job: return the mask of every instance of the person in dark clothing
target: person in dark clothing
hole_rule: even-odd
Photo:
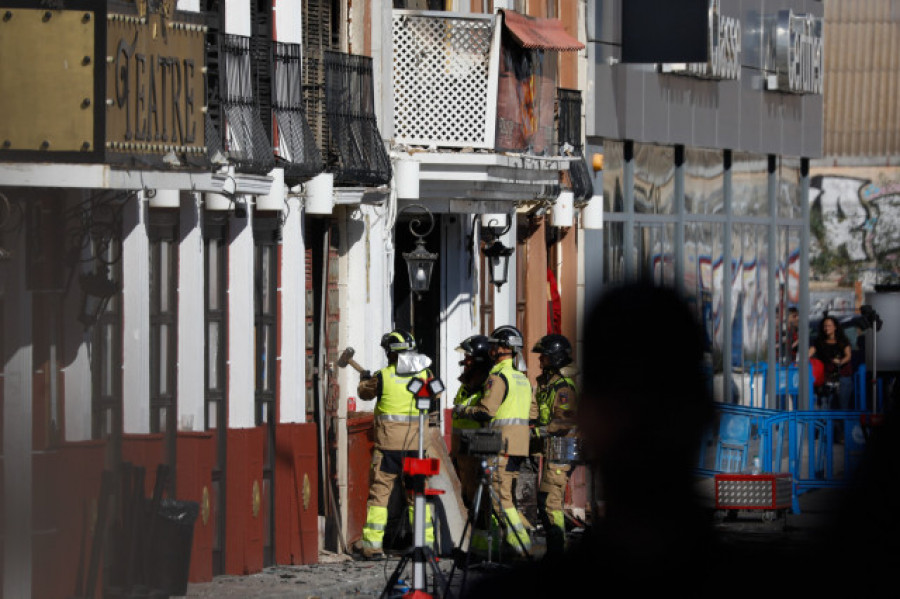
[[[852,352],[850,343],[836,319],[831,316],[826,316],[820,324],[819,334],[814,344],[809,350],[809,358],[814,357],[821,361],[825,368],[825,384],[818,391],[820,404],[826,409],[837,409],[846,410],[851,408],[852,388],[852,372],[851,368]],[[837,384],[837,393],[835,398],[829,389]]]

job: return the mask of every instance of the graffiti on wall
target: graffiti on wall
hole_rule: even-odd
[[[875,284],[900,282],[900,168],[864,169],[845,168],[813,175],[810,180],[811,272],[815,278],[848,286],[860,280],[864,288],[871,289]]]

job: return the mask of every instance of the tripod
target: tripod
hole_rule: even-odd
[[[414,497],[414,522],[413,547],[405,553],[394,570],[381,594],[379,599],[385,599],[394,588],[409,562],[413,561],[413,590],[403,596],[412,599],[423,599],[432,596],[425,592],[426,582],[426,563],[431,566],[433,576],[435,595],[441,586],[446,586],[432,549],[425,544],[425,525],[426,495],[439,495],[442,491],[426,489],[427,476],[433,476],[439,473],[439,460],[424,458],[425,417],[434,399],[444,390],[443,383],[437,378],[431,378],[425,381],[414,377],[406,388],[414,395],[419,412],[418,417],[419,440],[417,458],[404,458],[403,471],[411,480]]]
[[[456,548],[454,563],[446,582],[445,593],[448,589],[456,572],[457,566],[461,566],[463,574],[460,590],[460,595],[464,595],[468,573],[471,563],[471,537],[480,518],[489,523],[493,520],[499,522],[501,527],[507,531],[512,531],[513,527],[507,514],[502,510],[496,509],[500,504],[499,498],[492,486],[492,477],[496,467],[488,463],[489,456],[480,456],[479,482],[467,520],[460,538],[459,547]],[[486,563],[492,563],[493,541],[493,528],[488,523],[487,546],[487,558]],[[530,560],[532,556],[523,545],[521,548],[525,557]],[[467,549],[463,551],[462,547],[466,540],[466,534],[470,532]],[[482,500],[488,495],[487,512],[482,505]],[[499,557],[502,561],[502,543]]]

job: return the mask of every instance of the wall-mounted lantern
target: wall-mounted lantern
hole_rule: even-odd
[[[510,230],[512,223],[510,215],[490,215],[486,214],[481,216],[481,231],[485,244],[482,251],[484,255],[488,260],[488,274],[490,283],[496,285],[498,291],[508,280],[508,273],[510,258],[514,252],[513,248],[507,247],[500,241],[500,237],[504,235]]]
[[[490,282],[496,286],[498,290],[508,281],[508,273],[510,257],[513,253],[513,248],[504,246],[500,240],[496,238],[491,244],[484,248],[483,252],[488,261],[488,273]]]
[[[425,206],[418,204],[411,204],[402,209],[400,213],[412,208],[419,209],[429,217],[428,229],[421,233],[416,230],[424,223],[417,217],[412,219],[409,225],[410,231],[416,238],[416,248],[411,252],[406,252],[402,254],[408,268],[410,287],[411,291],[416,293],[417,297],[421,298],[421,294],[428,291],[435,262],[438,260],[439,254],[428,252],[425,247],[424,238],[431,233],[434,225],[434,218],[432,214]]]

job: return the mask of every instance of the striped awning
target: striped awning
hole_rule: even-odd
[[[531,17],[509,10],[503,10],[503,24],[519,44],[526,48],[560,51],[576,51],[584,49],[585,45],[565,31],[561,20],[550,18],[539,18]]]

